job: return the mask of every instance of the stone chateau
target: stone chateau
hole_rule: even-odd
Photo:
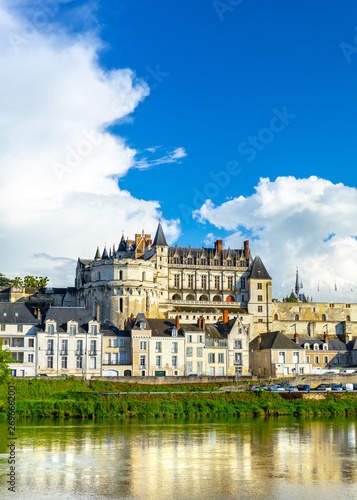
[[[221,240],[217,240],[212,248],[203,248],[169,246],[160,222],[153,240],[144,230],[132,240],[122,238],[117,248],[97,250],[93,259],[78,259],[74,287],[39,289],[7,287],[0,288],[0,337],[13,356],[12,371],[14,376],[56,375],[63,374],[88,377],[97,376],[167,376],[200,375],[216,376],[257,374],[273,376],[278,375],[307,374],[324,369],[357,366],[357,303],[319,303],[310,301],[300,293],[298,276],[289,302],[279,302],[272,298],[272,280],[260,257],[251,255],[249,241],[244,241],[242,249],[225,249]]]

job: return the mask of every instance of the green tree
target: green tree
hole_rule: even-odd
[[[11,377],[11,370],[9,366],[8,367],[9,363],[13,362],[13,359],[11,354],[9,350],[7,349],[3,349],[3,342],[1,338],[0,340],[0,384],[3,384],[9,381]]]
[[[11,286],[12,284],[12,280],[6,277],[4,274],[0,273],[0,286]]]
[[[23,282],[21,278],[19,277],[15,277],[12,281],[12,286],[16,287],[20,287],[23,286]]]

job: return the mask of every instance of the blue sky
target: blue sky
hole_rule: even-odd
[[[341,300],[351,298],[350,289],[357,288],[357,268],[351,273],[350,261],[356,256],[354,213],[357,209],[356,172],[357,5],[352,1],[326,2],[242,0],[186,0],[178,2],[159,0],[84,1],[56,0],[36,2],[2,0],[0,4],[21,25],[35,24],[35,34],[20,48],[24,56],[43,53],[43,47],[50,47],[59,61],[57,78],[72,82],[74,96],[83,91],[89,109],[97,99],[102,104],[101,89],[87,95],[86,84],[78,78],[74,83],[65,59],[68,47],[91,48],[90,64],[97,82],[108,78],[114,72],[130,68],[132,75],[132,105],[115,116],[93,115],[93,128],[107,132],[122,143],[123,150],[102,149],[101,155],[82,158],[81,168],[92,162],[101,165],[110,158],[114,167],[101,174],[117,178],[121,196],[129,192],[130,204],[118,199],[122,209],[112,221],[113,186],[103,189],[101,199],[85,203],[101,206],[102,214],[108,214],[106,231],[103,221],[96,222],[97,233],[94,238],[80,207],[73,208],[87,226],[80,239],[71,236],[63,247],[48,247],[45,238],[41,250],[32,245],[25,267],[9,263],[8,274],[36,271],[61,258],[68,277],[72,271],[66,259],[91,256],[93,246],[118,242],[122,228],[130,234],[144,229],[152,231],[159,217],[164,218],[171,243],[200,246],[222,236],[226,245],[241,247],[244,238],[252,239],[252,252],[260,254],[274,278],[277,296],[289,291],[295,280],[295,267],[299,266],[305,280],[307,294],[324,288],[326,301],[337,282]],[[61,231],[66,215],[65,206],[82,181],[78,180],[76,187],[67,188],[59,209],[51,208]],[[48,82],[41,78],[38,101],[47,94]],[[79,123],[69,107],[63,123]],[[48,268],[58,281],[62,268]],[[124,167],[120,154],[134,155]],[[34,21],[43,11],[47,17],[42,24]],[[94,194],[88,186],[84,190],[87,197]],[[123,166],[114,175],[116,163]],[[60,140],[52,149],[60,150]],[[10,60],[13,54],[3,53]]]

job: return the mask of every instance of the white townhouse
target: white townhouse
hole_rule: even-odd
[[[0,337],[3,342],[3,349],[9,349],[14,361],[10,365],[12,376],[21,377],[36,376],[36,360],[37,337],[36,332],[38,321],[30,312],[24,303],[12,302],[0,302]]]
[[[56,376],[64,374],[71,376],[81,376],[88,378],[101,375],[102,367],[102,335],[100,329],[100,323],[90,315],[85,307],[50,307],[45,317],[43,327],[38,333],[38,373]]]

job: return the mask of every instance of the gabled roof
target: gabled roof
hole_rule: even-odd
[[[260,339],[260,349],[280,349],[284,350],[291,349],[304,349],[293,341],[280,332],[270,332],[268,333],[261,334],[255,338],[250,342],[250,349],[255,350],[259,350],[259,337]]]
[[[152,246],[168,246],[161,223],[162,222],[159,222],[155,236],[154,241]]]
[[[75,321],[78,325],[78,333],[84,333],[88,332],[88,321],[95,320],[85,307],[50,307],[46,314],[45,321],[50,319],[56,322],[58,332],[67,332],[67,323],[70,321]]]
[[[249,278],[252,279],[263,279],[271,280],[271,278],[266,269],[260,257],[258,255],[254,260],[252,266],[251,272]]]
[[[176,328],[176,323],[173,321],[165,319],[148,318],[149,329],[150,328],[152,332],[152,337],[172,337],[172,330]],[[184,337],[183,330],[180,325],[178,332],[178,337]]]
[[[33,316],[24,303],[12,302],[0,302],[0,323],[5,324],[28,324],[35,325],[40,322]]]

